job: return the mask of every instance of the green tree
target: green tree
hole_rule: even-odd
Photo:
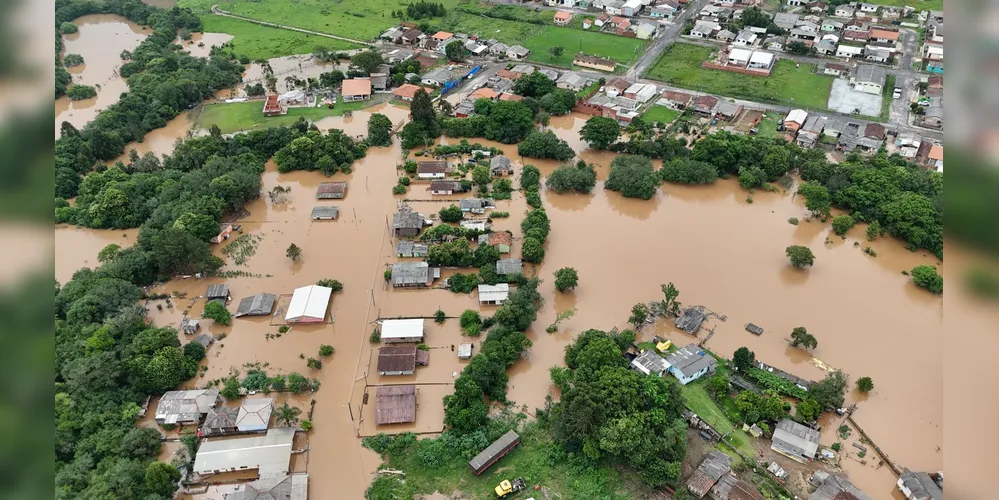
[[[439,309],[435,312],[434,318],[436,323],[441,324],[445,322],[447,317],[445,312],[443,310]]]
[[[177,229],[185,230],[197,239],[207,242],[212,238],[219,234],[219,224],[214,218],[208,215],[200,214],[196,214],[192,212],[187,212],[179,217],[174,223],[173,227]]]
[[[590,193],[596,182],[596,174],[592,166],[588,164],[583,160],[579,160],[575,166],[568,165],[564,165],[557,168],[550,174],[546,180],[546,187],[556,193],[560,194],[570,191],[574,191],[585,194]]]
[[[533,165],[525,165],[521,173],[520,182],[521,189],[528,191],[537,191],[540,187],[540,172],[538,168]]]
[[[60,25],[60,33],[64,35],[69,34],[78,33],[78,27],[74,24],[70,22],[62,22]]]
[[[475,310],[469,309],[464,311],[460,317],[460,326],[464,334],[466,334],[473,337],[478,335],[481,329],[482,321],[479,312]]]
[[[873,241],[879,237],[883,234],[883,229],[882,229],[879,221],[875,220],[870,223],[866,231],[868,241]]]
[[[370,145],[375,146],[387,146],[391,145],[391,141],[392,121],[386,116],[379,113],[374,113],[369,117],[368,124],[368,135],[367,140]]]
[[[703,184],[712,184],[718,177],[718,169],[713,165],[706,162],[692,160],[688,158],[677,158],[671,161],[666,162],[660,172],[661,179],[665,182],[694,185]]]
[[[480,186],[485,186],[489,184],[492,180],[491,174],[488,166],[478,165],[473,168],[472,173],[472,178],[475,183]]]
[[[206,353],[205,348],[202,344],[195,342],[191,342],[184,345],[183,352],[185,356],[195,361],[199,361],[203,359]]]
[[[746,189],[752,189],[762,186],[766,181],[766,174],[763,169],[755,165],[741,167],[739,170],[739,174],[738,178],[740,186]]]
[[[738,370],[745,371],[755,365],[755,353],[746,347],[740,347],[734,352],[733,359],[733,363]]]
[[[439,215],[442,221],[451,223],[458,222],[463,219],[463,214],[460,207],[456,205],[452,204],[447,207],[439,211]],[[488,169],[487,172],[488,175]]]
[[[576,154],[566,141],[558,138],[551,130],[543,133],[535,130],[531,132],[518,146],[518,154],[525,157],[548,159],[552,159],[564,161],[571,159]]]
[[[554,59],[558,59],[564,54],[565,48],[561,46],[552,46],[548,48],[549,55]]]
[[[334,293],[341,291],[343,287],[342,283],[337,280],[328,278],[324,278],[317,281],[316,285],[324,287],[331,288]]]
[[[721,373],[717,373],[708,379],[705,388],[712,397],[713,399],[717,399],[720,395],[723,396],[728,394],[730,382],[730,378],[727,374]]]
[[[871,377],[862,377],[857,380],[856,384],[858,389],[863,392],[867,393],[873,390],[874,386],[873,382]]]
[[[421,88],[414,94],[414,98],[410,106],[412,123],[420,127],[422,132],[428,137],[435,138],[440,135],[440,125],[431,100],[429,96],[425,90]]]
[[[943,278],[932,265],[920,265],[914,267],[910,272],[910,276],[916,285],[929,291],[935,294],[941,294],[943,290]]]
[[[66,90],[66,94],[69,99],[74,101],[94,98],[97,94],[96,88],[92,86],[80,84],[73,84]],[[106,136],[99,135],[94,137],[93,143],[97,143],[98,140]],[[100,152],[101,157],[107,157],[109,153]],[[101,151],[111,150],[110,147],[106,149],[102,148]],[[115,149],[120,149],[120,147]]]
[[[522,249],[522,256],[525,261],[535,263],[539,263],[544,259],[545,251],[541,243],[538,239],[531,237],[526,237],[523,242]]]
[[[566,292],[575,288],[578,284],[578,273],[573,267],[565,267],[560,269],[559,269],[554,272],[556,289],[561,292]]]
[[[831,198],[829,190],[824,186],[812,181],[802,184],[796,193],[803,195],[806,199],[805,206],[811,212],[813,216],[819,216],[824,217],[829,215],[831,208]]]
[[[661,290],[664,296],[664,300],[662,301],[663,309],[668,315],[679,316],[681,303],[677,299],[680,293],[676,286],[671,282],[667,284],[661,284]]]
[[[554,333],[558,331],[558,326],[561,322],[574,316],[577,311],[574,309],[568,309],[560,312],[557,312],[555,320],[546,328],[546,332],[550,333]]]
[[[85,64],[84,58],[79,54],[66,54],[63,59],[63,63],[65,67],[73,67],[80,66]]]
[[[637,328],[639,328],[648,320],[649,310],[647,305],[643,303],[639,303],[634,305],[631,311],[631,315],[628,321]]]
[[[840,369],[828,374],[825,379],[813,385],[808,391],[808,395],[816,401],[825,410],[833,410],[843,407],[848,380],[845,374]]]
[[[117,256],[118,256],[122,249],[119,245],[112,243],[105,246],[98,254],[98,262],[104,263],[108,262],[112,260]]]
[[[296,261],[300,258],[302,251],[300,247],[293,243],[291,243],[286,251],[286,256],[292,260],[292,261]]]
[[[533,119],[534,114],[523,102],[509,101],[498,101],[490,105],[486,124],[483,135],[488,139],[507,144],[511,144],[520,142],[535,130]]]
[[[527,75],[523,75],[515,80],[513,90],[517,94],[526,97],[540,98],[545,95],[553,92],[556,88],[555,82],[543,73],[537,71]]]
[[[283,427],[291,427],[298,424],[300,416],[302,412],[300,408],[291,406],[287,403],[285,403],[280,406],[275,408],[274,411],[275,423]]]
[[[604,188],[620,192],[624,197],[637,198],[648,200],[654,197],[658,189],[659,180],[652,168],[651,160],[647,157],[623,155],[614,158],[611,163],[610,173],[604,184]]]
[[[462,61],[469,53],[468,51],[460,41],[456,41],[448,44],[445,48],[445,55],[449,61],[458,62]]]
[[[621,132],[621,128],[617,122],[613,119],[601,116],[594,116],[588,120],[580,130],[580,137],[588,143],[592,147],[598,149],[606,149],[617,140]]]
[[[817,347],[817,339],[812,335],[808,333],[806,327],[795,327],[791,334],[791,347],[801,347],[807,349]]]
[[[307,363],[306,366],[311,369],[315,369],[318,370],[322,368],[322,361],[311,357],[307,359]]]
[[[822,406],[813,398],[810,397],[798,402],[795,407],[795,417],[801,422],[812,422],[818,420],[822,412]]]
[[[218,301],[212,300],[205,304],[203,313],[203,317],[212,319],[217,323],[226,326],[231,326],[231,314],[225,306],[225,305]]]
[[[181,476],[180,472],[172,465],[162,462],[152,461],[148,465],[145,471],[144,479],[146,488],[152,493],[164,498],[172,497],[177,488],[177,484]]]
[[[368,50],[359,53],[351,57],[351,64],[356,67],[367,73],[372,73],[376,72],[378,66],[384,63],[382,56],[379,52],[372,50]]]
[[[335,351],[332,345],[322,344],[319,348],[318,354],[322,357],[327,357],[332,355]]]
[[[814,255],[808,247],[796,245],[786,247],[786,254],[794,268],[811,267],[814,263]]]
[[[841,215],[833,218],[832,224],[832,228],[835,233],[840,236],[845,236],[846,234],[856,223],[855,219],[849,215]]]

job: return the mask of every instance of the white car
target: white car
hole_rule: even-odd
[[[901,97],[902,95],[902,89],[899,87],[895,87],[893,93],[893,99],[897,99]]]

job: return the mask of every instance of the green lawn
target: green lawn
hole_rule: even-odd
[[[237,55],[246,55],[252,60],[311,53],[316,46],[323,46],[333,50],[349,50],[361,47],[344,41],[287,30],[268,27],[231,18],[208,14],[201,16],[204,32],[225,33],[235,36],[231,42]]]
[[[700,64],[710,56],[712,49],[688,44],[678,43],[671,46],[645,74],[647,78],[663,81],[679,87],[736,98],[821,109],[826,109],[833,77],[815,74],[813,65],[802,64],[796,69],[794,60],[778,60],[772,73],[768,78],[745,75],[732,72],[702,68]]]
[[[883,87],[882,98],[882,106],[879,121],[886,122],[890,119],[890,108],[893,101],[893,95],[896,79],[896,75],[887,75],[885,83]]]
[[[664,106],[657,105],[653,105],[641,116],[642,120],[647,123],[656,122],[661,122],[667,124],[671,123],[680,116],[681,112]]]
[[[239,103],[207,105],[198,118],[195,128],[208,129],[213,125],[219,126],[223,133],[231,133],[250,130],[262,127],[275,127],[292,124],[302,116],[311,121],[315,121],[332,116],[339,116],[349,110],[359,110],[371,105],[373,101],[360,101],[345,103],[339,103],[331,110],[325,107],[315,108],[290,108],[287,115],[272,117],[265,117],[262,112],[263,102],[259,100]]]
[[[780,121],[779,115],[775,112],[769,111],[763,119],[758,124],[756,128],[759,130],[759,135],[763,137],[775,137],[778,135],[777,126]]]
[[[698,381],[681,387],[681,391],[684,396],[688,406],[693,412],[723,435],[730,433],[726,441],[747,456],[755,456],[755,451],[752,445],[753,438],[739,428],[735,427],[709,395],[703,386],[703,382]],[[719,446],[720,450],[727,452],[737,459],[739,457],[724,446]]]
[[[943,10],[943,0],[871,0],[870,3],[881,5],[901,7],[904,6],[909,6],[914,7],[917,11],[922,10]]]
[[[646,46],[646,42],[642,40],[576,29],[557,27],[545,27],[541,32],[526,40],[519,43],[533,52],[527,60],[542,63],[569,67],[574,53],[582,52],[588,55],[594,55],[611,59],[623,64],[628,64],[639,57]],[[547,49],[553,46],[560,46],[565,48],[564,54],[557,59],[552,58]]]

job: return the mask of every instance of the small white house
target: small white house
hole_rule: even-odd
[[[656,353],[654,349],[648,349],[632,360],[631,365],[632,368],[647,375],[654,375],[661,378],[667,371],[669,366],[665,359]]]
[[[424,319],[397,319],[393,320],[383,320],[381,327],[380,336],[383,343],[407,343],[405,342],[418,343],[423,342],[425,333],[424,324]]]
[[[743,49],[733,48],[729,53],[727,61],[729,65],[744,67],[748,64],[752,56],[753,52],[747,49]]]
[[[478,295],[480,305],[501,305],[508,299],[510,291],[509,284],[505,283],[501,283],[496,285],[492,285],[484,284],[478,285]]]
[[[848,4],[842,4],[844,5],[837,6],[834,11],[834,16],[842,18],[853,18],[855,10]]]
[[[848,45],[839,45],[835,53],[836,57],[855,58],[861,56],[863,52],[863,47],[854,46]]]
[[[749,61],[748,68],[757,69],[764,69],[768,70],[774,65],[775,59],[774,54],[761,51],[754,51]]]

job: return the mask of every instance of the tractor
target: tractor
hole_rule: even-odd
[[[511,482],[510,480],[503,480],[499,485],[495,487],[495,492],[498,498],[503,498],[511,495],[526,489],[526,482],[522,477],[518,477]]]

